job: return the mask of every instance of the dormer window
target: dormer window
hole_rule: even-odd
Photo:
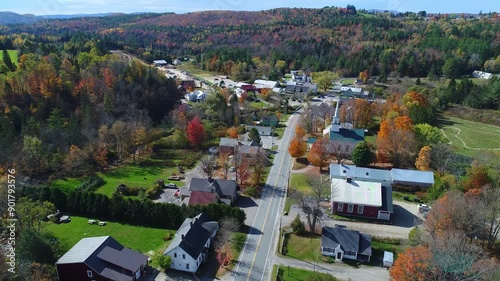
[[[93,272],[91,270],[87,270],[87,276],[90,278],[94,277],[93,276]]]

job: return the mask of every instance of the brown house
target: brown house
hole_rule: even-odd
[[[125,247],[109,236],[83,238],[59,259],[56,263],[57,274],[60,281],[108,281],[112,280],[121,281],[131,281],[140,280],[144,271],[148,264],[148,257],[138,252],[132,250]]]

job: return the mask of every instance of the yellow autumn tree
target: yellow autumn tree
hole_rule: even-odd
[[[417,169],[422,171],[426,171],[430,170],[431,153],[431,149],[432,150],[430,146],[425,146],[421,148],[421,149],[416,160],[416,161],[415,165]]]

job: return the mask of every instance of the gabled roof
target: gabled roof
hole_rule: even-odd
[[[113,280],[133,280],[133,275],[141,266],[146,264],[148,257],[138,252],[132,250],[125,247],[109,236],[104,236],[100,237],[83,238],[56,262],[57,265],[79,263],[84,263],[102,276],[106,277]],[[127,275],[123,269],[130,271],[132,275]]]
[[[331,200],[334,202],[352,204],[368,206],[379,207],[383,206],[382,190],[381,183],[375,182],[370,182],[350,180],[352,181],[348,183],[345,179],[341,179],[331,178],[332,193]]]
[[[391,171],[392,180],[396,183],[411,183],[417,185],[426,185],[430,186],[430,185],[434,184],[434,176],[433,172],[429,171],[421,171],[415,170],[399,169],[393,168]]]
[[[192,191],[189,197],[189,200],[188,205],[207,205],[211,203],[216,203],[218,202],[218,198],[217,193],[198,191]]]
[[[262,121],[276,122],[278,121],[278,117],[275,115],[266,115],[262,117]]]
[[[219,146],[230,147],[234,147],[238,146],[238,140],[236,139],[230,138],[226,138],[224,137],[220,139]]]
[[[322,247],[335,248],[339,245],[343,251],[347,251],[356,252],[359,254],[367,255],[371,255],[371,236],[367,234],[363,234],[357,231],[349,230],[344,228],[334,227],[323,227],[322,234],[322,240],[321,245]]]
[[[218,223],[214,221],[204,221],[209,219],[206,215],[201,214],[193,218],[186,218],[182,225],[178,230],[175,237],[167,249],[164,254],[165,255],[176,248],[179,247],[185,251],[189,255],[194,259],[197,259],[202,251],[203,251],[206,243],[218,228]]]
[[[189,188],[190,191],[194,191],[213,192],[217,193],[220,196],[231,196],[237,191],[237,186],[236,182],[232,180],[212,179],[192,178]]]
[[[363,141],[364,141],[364,130],[362,129],[350,129],[340,128],[338,133],[332,130],[330,130],[330,132],[329,137],[331,141],[341,141],[357,143]]]
[[[239,152],[242,154],[251,155],[255,155],[259,152],[260,148],[261,147],[255,146],[242,146],[239,148]]]
[[[358,167],[354,165],[336,164],[330,164],[330,178],[344,179],[348,177],[355,179],[370,181],[375,181],[379,182],[384,181],[391,181],[391,175],[389,170],[374,169],[361,167]]]
[[[258,129],[257,130],[259,133],[259,135],[262,131],[262,135],[271,135],[272,133],[272,128],[267,126],[253,126],[247,125],[246,128],[249,132],[252,128]]]

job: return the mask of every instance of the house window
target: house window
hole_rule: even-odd
[[[185,259],[185,254],[182,254],[183,259]]]
[[[189,263],[186,264],[186,269],[189,269],[190,267]]]
[[[93,272],[91,270],[87,270],[87,276],[90,278],[94,277],[93,276]]]
[[[347,212],[349,213],[353,213],[353,209],[354,205],[352,204],[348,204],[348,208]]]
[[[177,253],[174,253],[174,258],[177,258]]]
[[[358,205],[357,212],[359,214],[363,214],[364,208],[364,206],[362,205]]]
[[[344,205],[343,203],[338,203],[337,210],[338,211],[343,211]]]
[[[369,172],[366,172],[366,176],[370,175],[369,174]]]

